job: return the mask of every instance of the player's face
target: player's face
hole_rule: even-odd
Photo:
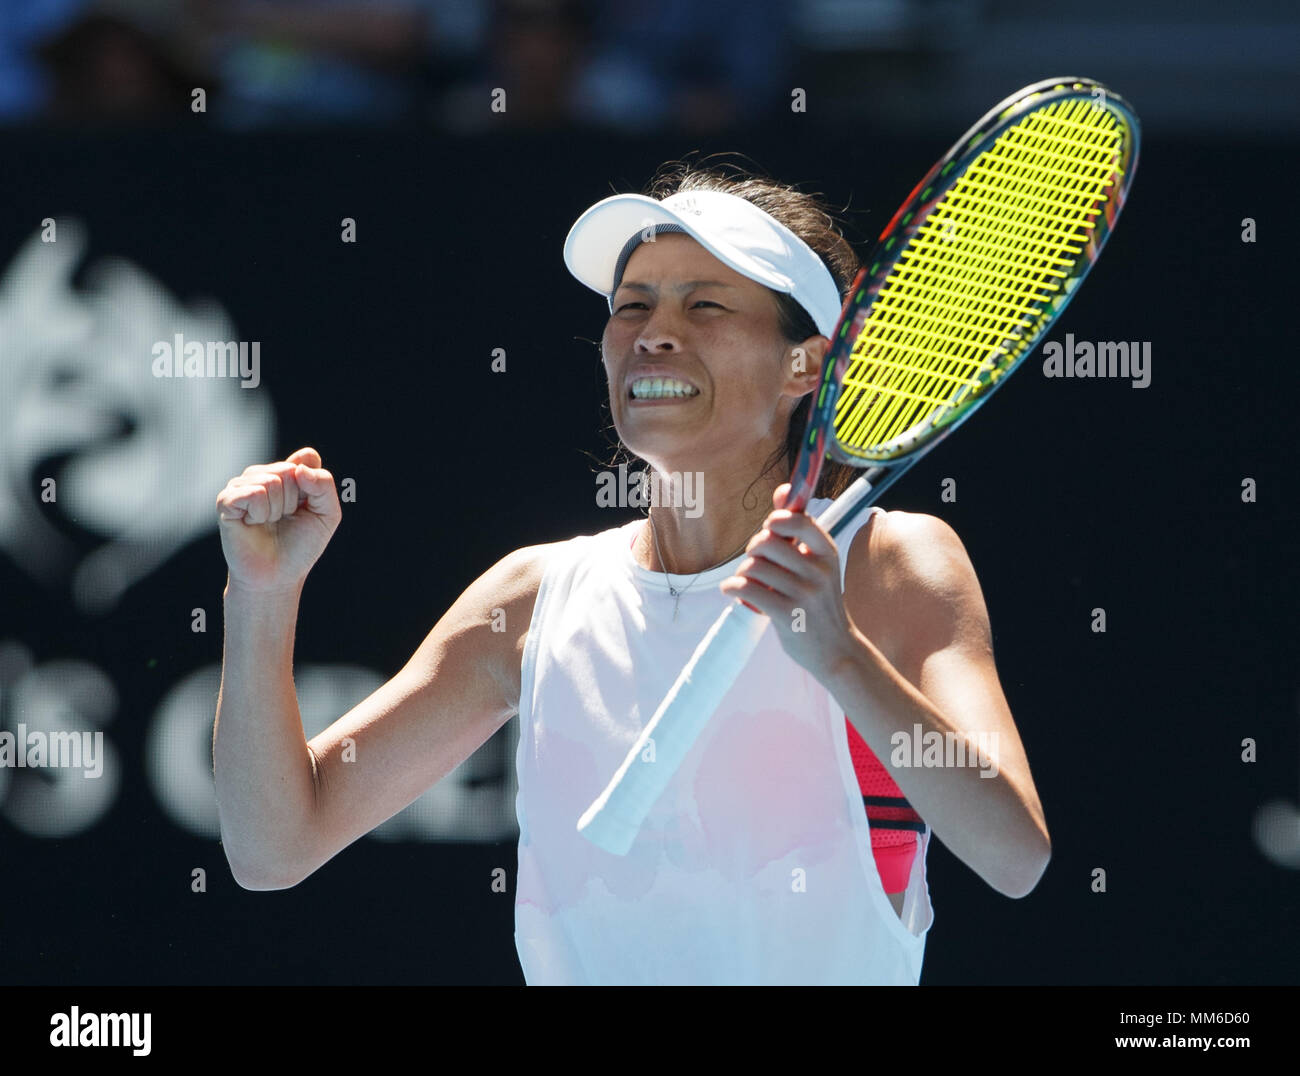
[[[784,441],[790,414],[800,397],[815,386],[815,362],[793,363],[792,346],[781,334],[776,298],[767,288],[728,267],[688,236],[667,233],[637,247],[628,261],[601,344],[609,384],[612,415],[621,440],[630,449],[662,470],[696,470],[710,459],[744,455]]]

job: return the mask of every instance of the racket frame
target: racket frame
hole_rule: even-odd
[[[1017,91],[989,110],[947,152],[914,187],[882,231],[867,263],[859,270],[848,293],[834,336],[792,480],[792,497],[800,511],[812,497],[825,458],[867,470],[817,518],[833,539],[845,530],[860,511],[875,502],[899,478],[985,402],[999,382],[1019,367],[1062,313],[1101,253],[1127,198],[1140,153],[1140,124],[1129,102],[1097,80],[1079,77],[1046,79]],[[1059,290],[1043,301],[1051,307],[1032,336],[1011,338],[1018,350],[1015,358],[986,374],[983,380],[938,415],[931,415],[884,445],[866,452],[843,445],[834,434],[835,410],[855,344],[900,253],[923,226],[936,206],[996,138],[1031,112],[1046,106],[1084,99],[1113,111],[1125,128],[1115,166],[1116,176],[1082,252]]]
[[[920,181],[882,232],[869,262],[861,268],[850,288],[823,367],[821,381],[793,473],[787,508],[802,511],[815,490],[824,460],[829,457],[865,471],[817,519],[833,538],[984,403],[999,382],[1020,366],[1059,317],[1099,255],[1126,200],[1138,157],[1141,130],[1129,104],[1100,83],[1084,78],[1049,79],[1024,88],[989,110]],[[835,407],[855,343],[898,255],[895,248],[910,241],[938,202],[995,137],[1034,108],[1078,98],[1100,99],[1104,106],[1115,110],[1127,127],[1115,165],[1118,175],[1085,245],[1061,289],[1046,300],[1051,306],[1032,335],[1024,338],[1014,360],[1000,366],[948,408],[946,419],[931,415],[886,444],[879,460],[839,443],[834,432]],[[768,620],[742,601],[732,602],[707,635],[603,792],[579,819],[577,828],[593,843],[614,854],[627,855],[645,816],[712,712],[715,699],[702,706],[698,697],[682,706],[678,692],[699,692],[702,683],[692,675],[715,643],[732,652],[732,661],[739,670],[757,645]],[[669,772],[652,783],[635,780],[642,749],[657,734],[670,741],[667,757],[656,764]],[[704,689],[717,696],[731,684],[708,684]],[[661,718],[671,711],[677,719],[660,727]]]

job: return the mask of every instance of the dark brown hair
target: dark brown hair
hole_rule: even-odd
[[[684,159],[662,164],[641,193],[659,200],[677,193],[693,191],[718,191],[745,198],[799,236],[820,258],[829,271],[842,300],[859,268],[859,259],[841,231],[840,226],[820,198],[730,162],[717,162],[710,166]],[[779,466],[787,473],[793,471],[815,390],[801,399],[792,414],[784,448],[768,459],[755,482]],[[789,343],[797,343],[820,333],[811,315],[789,295],[772,291],[778,306],[780,331]],[[829,460],[824,464],[815,494],[819,497],[836,497],[855,478],[855,469]]]

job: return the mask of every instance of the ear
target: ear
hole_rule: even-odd
[[[830,341],[825,336],[814,335],[788,348],[783,359],[785,364],[786,382],[783,391],[790,396],[801,397],[816,390],[820,382],[823,362],[830,349]]]

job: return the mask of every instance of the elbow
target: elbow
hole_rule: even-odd
[[[1014,858],[1014,868],[1008,871],[995,888],[1004,895],[1013,899],[1020,899],[1030,894],[1037,886],[1046,870],[1051,858],[1051,842],[1045,831],[1027,846],[1017,849],[1017,854]]]
[[[234,881],[243,889],[256,892],[288,889],[297,885],[313,872],[318,863],[308,868],[301,852],[306,846],[306,830],[299,828],[292,838],[282,835],[273,839],[275,828],[263,822],[255,822],[246,817],[236,820],[223,810],[218,798],[219,841]]]
[[[251,875],[242,873],[236,874],[232,871],[236,882],[242,889],[254,892],[262,892],[282,890],[293,888],[302,879],[295,879],[272,875]]]
[[[258,892],[282,890],[292,888],[300,883],[306,876],[303,872],[293,869],[291,864],[281,861],[269,863],[252,861],[235,855],[229,847],[225,846],[227,862],[236,883],[244,890]]]
[[[232,864],[231,871],[235,881],[244,890],[256,892],[276,891],[292,888],[304,879],[299,876],[271,871],[251,872],[245,869],[236,869]]]

